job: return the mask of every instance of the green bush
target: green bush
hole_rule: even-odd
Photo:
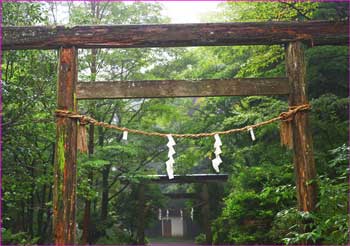
[[[201,244],[199,245],[204,244],[206,244],[206,235],[202,233],[200,234],[199,235],[195,237],[195,243],[197,244]]]
[[[116,225],[105,230],[105,236],[99,238],[99,240],[95,243],[98,244],[125,244],[130,245],[138,243],[136,241],[128,231],[122,229]]]
[[[28,234],[29,233],[24,232],[12,233],[11,230],[4,228],[2,228],[2,244],[4,245],[8,244],[25,245],[32,245],[37,243],[40,238],[38,237],[31,238]]]
[[[347,181],[348,169],[347,165],[348,161],[348,149],[346,145],[343,145],[329,152],[334,157],[327,165],[333,169],[332,177],[328,174],[324,174],[320,175],[318,180],[319,194],[319,201],[317,205],[317,210],[313,213],[300,212],[293,208],[286,209],[277,214],[273,224],[273,228],[270,232],[276,243],[299,244],[303,242],[308,242],[320,244],[347,244],[349,240],[348,227],[347,221],[349,220],[348,210],[348,197],[349,189]],[[305,223],[306,219],[310,223]]]
[[[213,233],[213,239],[214,243],[242,244],[265,243],[274,243],[273,239],[269,233],[275,216],[281,209],[295,205],[295,188],[291,183],[293,182],[292,177],[292,170],[287,166],[272,167],[270,166],[262,167],[251,167],[243,169],[240,174],[231,181],[232,189],[231,193],[226,197],[224,208],[219,218],[215,220],[212,227]]]

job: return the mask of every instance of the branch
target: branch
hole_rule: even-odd
[[[157,157],[167,149],[165,148],[161,149],[159,150],[161,151],[155,151],[152,156],[151,159],[147,159],[147,158],[139,164],[139,166],[132,172],[135,172],[139,170],[147,164],[154,160]],[[109,201],[116,197],[122,192],[130,185],[130,181],[126,181],[126,184],[114,194],[108,198],[108,202]],[[110,187],[118,180],[114,178],[113,183]],[[118,179],[120,176],[122,175],[118,175]]]
[[[306,15],[309,12],[311,11],[309,11],[304,13],[294,5],[296,4],[292,2],[279,1],[282,4],[284,4],[293,9],[297,11],[297,13],[301,15],[308,20],[311,20],[311,18]]]
[[[141,103],[140,107],[130,119],[128,120],[127,125],[131,123],[136,116],[142,111],[145,101],[145,99],[143,99]]]

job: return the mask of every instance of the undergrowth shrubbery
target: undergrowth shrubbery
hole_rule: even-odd
[[[264,172],[259,172],[257,167],[250,167],[243,171],[236,180],[231,183],[232,191],[225,200],[225,206],[220,217],[214,221],[212,228],[214,243],[243,244],[247,244],[261,243],[266,244],[273,243],[298,244],[306,242],[320,244],[347,244],[349,238],[347,221],[350,219],[347,213],[348,196],[349,188],[347,182],[348,166],[347,168],[348,152],[348,148],[344,145],[329,152],[334,158],[329,162],[329,166],[333,168],[336,176],[332,178],[325,174],[318,177],[319,195],[319,200],[316,211],[312,213],[298,211],[296,207],[295,190],[295,186],[288,184],[281,184],[271,182],[275,177],[289,174],[292,178],[292,172],[291,168],[285,167],[276,168],[275,171],[267,170]],[[242,185],[248,176],[250,181],[248,186]]]

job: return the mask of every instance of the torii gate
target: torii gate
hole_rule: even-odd
[[[62,26],[50,27],[41,26],[27,27],[2,27],[3,41],[2,50],[39,49],[60,49],[57,88],[57,108],[63,110],[77,111],[77,99],[180,97],[271,95],[289,95],[289,106],[294,106],[308,103],[306,88],[306,66],[304,60],[304,44],[319,45],[347,45],[349,40],[348,35],[349,26],[347,22],[309,21],[311,22],[271,22],[249,23],[172,24],[142,25],[114,25],[66,27]],[[247,78],[237,79],[186,81],[182,80],[150,81],[133,81],[78,83],[77,78],[77,48],[125,48],[158,47],[211,46],[252,45],[273,45],[276,44],[286,44],[286,78]],[[77,119],[58,117],[57,122],[57,131],[54,172],[54,213],[53,219],[56,245],[74,244],[76,237],[76,184],[77,140]],[[292,120],[294,163],[296,178],[298,205],[300,211],[311,211],[315,209],[317,191],[315,182],[311,182],[316,176],[311,134],[308,127],[308,112],[299,112]]]

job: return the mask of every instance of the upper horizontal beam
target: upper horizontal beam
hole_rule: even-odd
[[[289,95],[289,86],[287,78],[237,78],[235,79],[222,79],[200,80],[160,80],[138,81],[126,81],[104,82],[83,82],[77,83],[76,94],[77,92],[77,99],[108,99],[143,98],[155,98],[178,97],[197,97],[220,96],[239,96],[262,95]]]
[[[108,25],[67,27],[63,26],[43,26],[21,27],[6,26],[2,28],[2,34],[3,40],[2,49],[6,50],[27,49],[53,49],[61,47],[75,46],[78,48],[127,48],[150,47],[174,47],[197,46],[254,45],[261,45],[280,44],[298,40],[304,40],[315,45],[348,45],[348,33],[349,27],[348,22],[310,21],[308,22],[287,22],[223,23],[179,24],[128,25]]]

